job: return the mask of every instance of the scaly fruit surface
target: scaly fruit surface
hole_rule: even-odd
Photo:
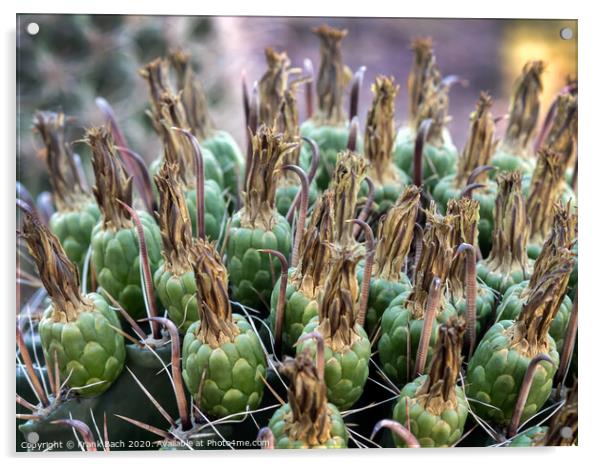
[[[493,214],[497,189],[495,182],[489,179],[486,173],[481,173],[475,176],[471,174],[477,168],[490,165],[495,145],[494,140],[495,123],[491,112],[492,100],[489,95],[482,93],[479,98],[475,110],[471,115],[468,139],[463,151],[458,160],[458,172],[454,175],[448,175],[439,181],[433,191],[433,197],[437,202],[440,210],[444,212],[450,199],[458,199],[462,196],[462,192],[467,185],[477,183],[485,186],[472,191],[471,197],[479,202],[479,245],[483,255],[487,256],[491,248],[493,224],[494,218]]]
[[[334,232],[333,218],[334,206],[333,191],[326,191],[314,207],[308,226],[303,233],[300,248],[300,259],[297,267],[290,269],[287,283],[282,330],[282,348],[284,353],[293,352],[293,346],[311,320],[318,315],[318,299],[327,275],[327,269],[331,255],[331,248]],[[268,321],[272,331],[275,331],[276,317],[280,285],[280,280],[275,284],[271,299],[271,309]]]
[[[410,381],[415,364],[415,358],[424,324],[430,290],[435,278],[439,279],[442,287],[446,284],[452,261],[454,250],[451,244],[452,220],[450,216],[442,217],[436,213],[434,201],[427,212],[427,222],[422,244],[422,253],[419,258],[413,288],[408,292],[401,294],[392,301],[382,316],[381,333],[378,348],[381,366],[386,375],[396,384],[402,385]],[[457,312],[444,295],[436,305],[435,316],[427,351],[426,365],[430,363],[439,325],[448,321]]]
[[[359,290],[356,274],[356,268],[359,257],[357,250],[337,251],[331,262],[323,293],[319,301],[319,315],[310,322],[304,330],[305,334],[316,332],[320,334],[324,341],[324,356],[325,372],[324,377],[328,391],[328,400],[342,410],[350,408],[361,396],[368,376],[371,351],[371,344],[365,331],[357,322]],[[297,354],[307,349],[312,355],[317,353],[317,342],[313,340],[306,340],[297,345]]]
[[[372,105],[368,112],[364,137],[364,155],[369,160],[368,174],[374,183],[375,191],[373,209],[377,217],[383,214],[394,204],[401,193],[403,188],[408,182],[408,176],[396,166],[393,160],[395,141],[395,99],[400,86],[395,85],[393,77],[378,76],[372,86],[373,98]]]
[[[455,318],[440,327],[435,352],[429,372],[417,378],[403,387],[398,400],[393,410],[393,419],[405,426],[409,423],[410,430],[422,447],[450,447],[460,440],[462,435],[469,408],[465,395],[461,387],[457,385],[457,381],[461,366],[461,353],[465,326],[463,320],[458,321]],[[406,446],[403,440],[394,435],[395,442],[398,447]]]
[[[499,148],[494,155],[492,163],[502,171],[518,171],[522,174],[528,174],[533,171],[535,163],[532,144],[537,126],[540,108],[540,96],[543,88],[541,78],[545,67],[543,62],[535,60],[527,62],[524,66],[521,74],[515,82],[510,104],[509,112],[510,116],[506,132]]]
[[[393,299],[411,288],[410,280],[403,270],[408,252],[412,244],[414,228],[420,200],[420,190],[414,186],[409,186],[401,194],[385,216],[379,222],[377,234],[377,242],[368,298],[368,307],[366,313],[365,329],[371,337],[379,325],[383,314]],[[357,275],[361,283],[363,272]]]
[[[524,422],[539,411],[550,395],[554,376],[558,366],[559,358],[555,342],[549,334],[549,329],[560,307],[561,298],[565,291],[571,264],[570,254],[565,248],[564,253],[556,255],[550,262],[545,273],[531,290],[528,298],[515,321],[504,320],[497,323],[484,335],[468,365],[466,389],[473,411],[483,419],[504,426],[510,423],[526,372],[533,359],[539,355],[547,356],[548,360],[542,360],[535,367],[533,380],[519,422]]]
[[[69,259],[77,265],[81,275],[86,256],[90,245],[91,232],[99,220],[100,212],[92,196],[84,187],[85,180],[79,178],[84,175],[77,167],[72,153],[70,144],[65,140],[66,118],[63,113],[45,112],[38,111],[34,118],[34,129],[40,136],[44,145],[43,154],[46,161],[53,190],[53,201],[56,208],[49,221],[50,230],[58,237]]]
[[[94,228],[91,239],[92,253],[92,264],[95,270],[99,286],[105,290],[135,319],[145,316],[145,302],[141,282],[139,248],[137,231],[129,214],[118,201],[131,205],[132,199],[132,178],[126,178],[125,170],[115,153],[112,138],[105,128],[93,128],[87,132],[87,141],[93,151],[93,164],[96,180],[93,190],[103,218]],[[156,271],[161,260],[161,234],[154,218],[145,212],[140,212],[139,216],[145,236],[148,258],[152,274]]]
[[[525,200],[521,191],[521,176],[519,172],[501,173],[498,178],[498,193],[494,213],[494,229],[492,243],[492,249],[488,257],[477,265],[478,277],[486,284],[501,295],[511,286],[531,277],[532,263],[527,256],[527,245],[530,228],[530,221],[527,215]]]
[[[301,135],[309,138],[315,141],[320,149],[321,158],[316,178],[318,188],[323,191],[327,188],[335,168],[338,153],[346,149],[348,143],[350,126],[343,107],[343,100],[345,89],[351,78],[351,71],[342,62],[341,41],[347,34],[347,30],[340,30],[323,25],[313,30],[321,40],[320,53],[320,65],[316,82],[316,88],[318,99],[318,109],[315,115],[301,125]],[[358,140],[358,149],[361,144]]]
[[[49,295],[51,303],[44,313],[38,327],[40,337],[46,360],[51,367],[58,367],[61,380],[66,382],[70,388],[83,396],[99,395],[108,389],[121,373],[125,359],[125,346],[118,317],[104,298],[95,293],[84,295],[80,294],[80,282],[76,265],[68,259],[57,237],[48,230],[33,213],[25,213],[23,233],[29,251],[37,267],[40,279]]]
[[[190,261],[190,251],[193,244],[192,229],[192,223],[183,190],[183,186],[178,179],[177,165],[165,162],[155,178],[155,183],[159,192],[160,201],[158,215],[163,247],[162,251],[163,263],[156,271],[153,278],[154,284],[159,300],[167,312],[169,319],[173,321],[180,332],[185,333],[192,323],[199,319],[196,295],[196,285]]]
[[[412,45],[414,56],[413,66],[408,79],[408,88],[410,96],[410,127],[401,129],[397,136],[395,152],[395,163],[409,176],[413,176],[416,139],[423,121],[431,118],[432,123],[422,150],[422,179],[427,190],[432,191],[440,179],[455,172],[457,168],[458,151],[452,142],[449,133],[445,127],[448,119],[448,98],[449,86],[442,83],[441,75],[432,48],[432,41],[428,39],[417,39]]]
[[[280,449],[347,448],[348,433],[343,419],[336,406],[328,402],[324,380],[324,374],[319,373],[308,351],[303,351],[295,359],[287,358],[283,365],[283,373],[289,377],[290,383],[288,389],[288,402],[279,408],[273,415],[268,425],[274,436],[274,447]]]
[[[233,216],[227,238],[227,265],[234,299],[247,306],[257,309],[268,308],[273,286],[280,274],[280,262],[269,255],[259,252],[260,249],[271,249],[281,252],[286,258],[291,252],[291,229],[286,219],[277,212],[275,206],[275,191],[280,170],[284,156],[297,146],[292,143],[285,143],[280,134],[276,134],[272,129],[262,125],[252,139],[253,145],[253,153],[246,177],[245,190],[242,194],[243,208]]]
[[[248,321],[244,317],[232,313],[227,290],[228,280],[226,268],[215,248],[199,238],[191,249],[191,256],[197,289],[197,305],[200,312],[200,319],[189,327],[182,344],[183,378],[188,390],[201,410],[214,417],[218,418],[239,413],[257,408],[262,399],[266,374],[266,359],[259,338]]]

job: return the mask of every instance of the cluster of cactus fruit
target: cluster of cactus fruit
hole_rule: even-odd
[[[91,147],[94,183],[88,183],[64,133],[69,120],[61,113],[37,112],[33,126],[42,141],[52,187],[53,211],[34,202],[25,187],[19,185],[17,204],[20,214],[18,277],[23,291],[32,288],[17,318],[17,421],[21,434],[36,432],[46,441],[69,439],[77,430],[88,450],[109,449],[113,441],[126,441],[124,448],[196,449],[258,446],[270,448],[421,447],[567,445],[577,444],[577,384],[574,352],[577,333],[576,256],[577,223],[576,197],[565,177],[576,157],[576,83],[559,93],[536,140],[543,62],[529,62],[515,83],[507,132],[498,145],[490,95],[482,93],[469,119],[468,142],[459,153],[446,128],[450,87],[458,78],[442,77],[429,39],[413,43],[414,62],[409,76],[410,122],[396,133],[394,100],[399,88],[392,77],[377,76],[363,136],[359,132],[357,101],[364,69],[353,74],[343,63],[341,44],[348,31],[322,26],[314,30],[321,43],[319,74],[314,78],[311,65],[293,69],[287,53],[266,49],[267,69],[252,95],[245,91],[246,157],[230,136],[213,125],[202,87],[189,56],[180,50],[154,60],[140,70],[150,94],[149,116],[163,147],[148,169],[142,157],[129,148],[107,101],[100,102],[108,124],[88,130],[83,141]],[[305,84],[309,119],[300,124],[296,93],[298,85]],[[346,87],[352,86],[349,115],[343,108]],[[319,105],[313,113],[313,84]],[[376,435],[385,426],[392,435]]]

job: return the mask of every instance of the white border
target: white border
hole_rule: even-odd
[[[595,244],[602,214],[599,197],[602,173],[602,102],[600,98],[602,25],[593,2],[548,0],[544,2],[517,0],[506,0],[499,2],[450,1],[428,0],[416,2],[343,2],[306,0],[294,2],[282,1],[245,1],[195,2],[146,0],[142,2],[127,2],[116,0],[89,2],[60,0],[46,1],[22,0],[12,6],[5,0],[1,7],[2,38],[3,45],[0,49],[2,55],[0,128],[3,151],[0,156],[2,183],[1,218],[8,219],[3,222],[2,256],[4,265],[0,282],[2,287],[3,341],[2,403],[1,447],[9,462],[54,464],[76,462],[81,465],[82,454],[51,454],[41,458],[34,455],[11,455],[14,444],[13,402],[14,380],[8,369],[13,363],[14,255],[15,109],[15,13],[201,14],[232,15],[346,16],[460,17],[506,18],[577,18],[579,22],[579,59],[580,117],[579,139],[581,151],[579,190],[580,223],[579,227],[581,284],[580,381],[580,447],[567,449],[464,449],[432,451],[351,451],[340,453],[289,454],[277,452],[202,452],[187,459],[154,453],[143,454],[113,454],[112,458],[130,462],[137,456],[143,457],[146,464],[164,464],[168,461],[223,461],[241,466],[274,461],[285,462],[291,466],[311,462],[322,464],[333,461],[364,465],[372,460],[402,464],[406,461],[444,464],[483,464],[484,460],[493,465],[515,462],[535,461],[547,465],[589,462],[602,439],[600,431],[602,397],[599,356],[595,354],[602,336],[600,317],[602,310],[600,288],[593,286],[594,281],[600,281],[600,253]],[[101,455],[86,455],[86,462],[96,463],[108,459]]]

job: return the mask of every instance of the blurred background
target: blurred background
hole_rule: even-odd
[[[147,86],[137,72],[143,64],[178,47],[190,52],[205,87],[217,127],[229,131],[242,147],[245,133],[242,108],[241,73],[246,73],[249,84],[260,78],[265,69],[264,48],[269,47],[287,51],[293,66],[302,66],[304,58],[311,58],[316,72],[319,64],[319,41],[310,29],[323,23],[350,31],[342,44],[344,62],[353,70],[364,64],[367,68],[359,104],[362,125],[371,100],[370,84],[378,74],[392,75],[401,86],[396,111],[398,126],[405,122],[408,108],[406,82],[412,61],[411,42],[413,38],[428,36],[433,39],[437,60],[443,75],[455,74],[469,80],[468,87],[453,87],[450,96],[450,131],[459,150],[465,143],[469,116],[481,90],[489,91],[495,100],[493,115],[502,117],[507,111],[513,81],[528,59],[543,59],[546,63],[541,119],[555,95],[569,77],[577,78],[577,22],[570,20],[404,19],[382,18],[200,17],[81,15],[19,15],[17,25],[17,157],[17,177],[35,195],[49,188],[45,165],[39,154],[40,143],[30,130],[35,110],[61,110],[73,118],[72,140],[80,138],[84,128],[103,122],[94,102],[95,97],[102,96],[112,104],[130,145],[148,161],[156,157],[160,144],[145,113],[148,106]],[[75,150],[88,163],[89,155],[84,144],[76,143]],[[568,26],[574,31],[572,40],[562,40],[559,31]],[[33,36],[27,34],[27,25],[32,22],[39,24],[39,32]],[[299,95],[301,119],[305,118],[303,96]],[[505,122],[498,124],[498,137],[503,134]]]

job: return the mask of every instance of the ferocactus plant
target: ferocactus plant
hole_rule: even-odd
[[[121,161],[116,154],[112,137],[105,127],[89,129],[86,134],[86,141],[91,148],[93,156],[92,162],[96,181],[93,192],[101,211],[101,220],[93,229],[91,238],[92,262],[99,286],[105,290],[135,319],[146,317],[146,308],[141,279],[140,251],[138,241],[138,234],[131,216],[122,204],[132,206],[132,178],[127,176]],[[147,254],[152,274],[156,271],[161,260],[161,237],[160,230],[153,217],[144,210],[138,213],[146,241]]]
[[[41,280],[50,298],[50,303],[37,327],[48,366],[48,371],[58,368],[60,380],[64,380],[69,387],[82,396],[94,396],[105,392],[118,377],[123,369],[125,358],[125,347],[119,320],[115,312],[101,295],[96,293],[82,294],[80,290],[80,282],[77,268],[73,262],[69,260],[57,237],[50,232],[33,213],[25,211],[25,215],[22,234],[36,266]]]
[[[92,195],[86,189],[85,181],[80,178],[85,175],[79,171],[69,144],[65,139],[66,116],[62,113],[46,112],[37,112],[34,117],[34,129],[41,137],[44,147],[44,153],[53,190],[53,202],[56,210],[50,218],[49,223],[50,230],[58,237],[69,259],[76,264],[81,275],[83,271],[84,262],[90,245],[90,239],[92,231],[100,216],[100,212]]]
[[[530,174],[533,170],[535,160],[533,150],[533,142],[537,126],[540,109],[540,96],[543,88],[541,79],[545,66],[543,62],[538,60],[526,62],[520,75],[515,82],[510,104],[508,126],[499,148],[494,154],[492,163],[502,171],[518,171],[522,174]]]

